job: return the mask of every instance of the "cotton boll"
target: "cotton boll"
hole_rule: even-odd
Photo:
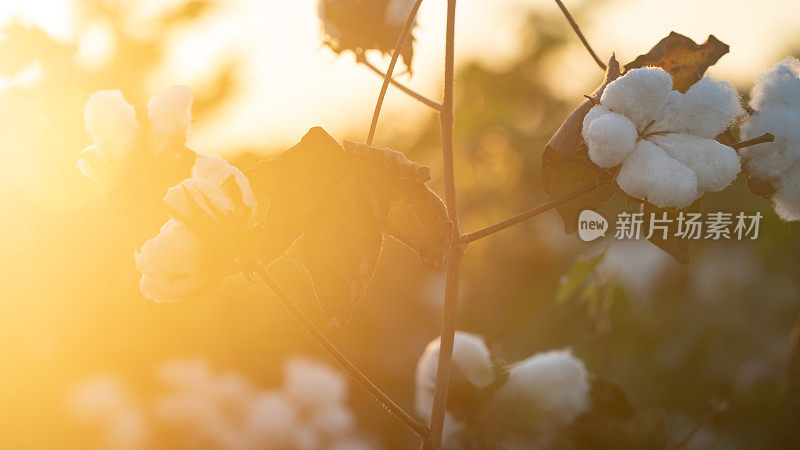
[[[677,160],[691,169],[697,178],[697,188],[699,192],[710,191],[719,191],[730,185],[741,170],[739,157],[735,150],[712,139],[706,139],[683,133],[668,133],[668,134],[652,136],[649,140],[664,149],[668,156]]]
[[[313,412],[309,423],[322,435],[330,439],[341,437],[353,431],[355,424],[355,418],[351,410],[343,405],[330,405],[321,408]]]
[[[793,57],[788,57],[758,75],[755,85],[751,92],[750,106],[757,110],[776,107],[800,107],[800,61]]]
[[[511,366],[508,381],[496,394],[499,401],[515,404],[520,402],[538,411],[545,413],[558,425],[567,425],[576,417],[589,409],[590,405],[588,376],[585,366],[567,350],[557,350],[537,354]]]
[[[303,358],[296,358],[289,361],[284,369],[285,390],[291,398],[304,408],[312,410],[330,405],[340,404],[344,402],[347,394],[347,381],[341,373],[323,364]]]
[[[795,163],[791,170],[787,174],[779,183],[776,191],[772,198],[775,205],[775,211],[783,220],[790,221],[796,221],[800,220],[800,163]]]
[[[161,155],[168,151],[175,145],[183,146],[190,130],[192,116],[191,109],[194,98],[190,90],[183,86],[174,86],[152,97],[148,103],[148,117],[151,123],[151,128],[156,146],[156,154]]]
[[[588,128],[583,128],[583,136],[588,148],[589,157],[597,165],[604,168],[614,167],[620,164],[624,159],[634,148],[636,144],[638,133],[634,124],[626,117],[620,114],[610,113],[597,118],[590,123]]]
[[[289,397],[282,393],[276,392],[265,392],[260,394],[255,398],[246,414],[245,423],[245,432],[249,437],[255,448],[273,448],[277,449],[289,447],[294,442],[296,432],[299,426],[299,413]]]
[[[641,131],[648,123],[659,118],[663,107],[672,89],[673,81],[671,75],[662,69],[654,67],[632,69],[625,75],[613,81],[607,85],[601,97],[601,104],[614,112],[622,114],[630,118]]]
[[[768,132],[774,135],[774,141],[755,145],[740,149],[746,167],[750,174],[764,180],[771,181],[782,177],[786,170],[800,159],[800,104],[797,109],[782,107],[770,108],[756,112],[742,128],[743,139],[751,139]]]
[[[465,381],[478,388],[487,387],[494,379],[494,370],[491,355],[484,341],[480,336],[460,331],[455,331],[453,351],[451,366],[451,382]],[[438,337],[428,344],[418,362],[416,372],[416,378],[417,392],[433,392],[437,375],[440,341]]]
[[[617,176],[617,182],[622,190],[632,197],[646,200],[658,207],[686,207],[699,197],[697,186],[697,178],[692,170],[685,165],[667,155],[664,150],[651,142],[644,140],[638,143],[634,151],[625,159]]]
[[[138,132],[138,125],[134,108],[126,101],[119,90],[102,90],[92,94],[85,105],[84,118],[85,125],[99,149],[114,158],[124,158],[136,143]]]
[[[238,187],[237,195],[241,195],[241,199],[243,203],[254,211],[257,209],[257,203],[253,192],[246,176],[237,168],[231,165],[224,159],[214,155],[200,154],[196,159],[192,169],[192,178],[199,178],[209,180],[212,184],[222,187],[232,177]]]

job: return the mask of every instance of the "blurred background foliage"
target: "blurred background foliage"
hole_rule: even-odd
[[[0,74],[14,78],[38,66],[38,81],[9,86],[0,95],[0,150],[3,156],[0,184],[2,309],[0,313],[0,445],[5,448],[91,448],[97,445],[94,431],[71,420],[62,398],[76,381],[97,372],[118,372],[141,393],[151,392],[154,367],[173,357],[203,356],[217,368],[238,370],[263,387],[278,384],[285,358],[298,354],[326,358],[265,288],[236,276],[206,298],[171,304],[155,304],[141,298],[132,252],[157,231],[165,215],[141,206],[114,206],[91,180],[76,181],[75,156],[90,140],[82,124],[83,104],[94,90],[119,88],[139,112],[150,94],[146,81],[164,62],[162,43],[172,30],[214,12],[215,4],[192,0],[150,19],[133,33],[125,11],[100,0],[79,1],[88,23],[106,23],[117,44],[113,57],[98,65],[80,63],[77,47],[59,42],[35,27],[15,22],[6,27],[0,45]],[[681,267],[649,243],[613,243],[597,270],[599,279],[617,285],[609,302],[555,301],[559,278],[569,271],[577,255],[598,253],[605,244],[584,244],[564,234],[560,219],[553,211],[473,245],[465,259],[458,328],[484,335],[511,361],[551,348],[571,347],[591,371],[621,385],[637,407],[657,409],[666,421],[670,442],[677,442],[691,427],[707,418],[687,448],[796,448],[800,443],[798,372],[789,370],[790,334],[800,303],[800,227],[778,221],[767,201],[752,196],[741,178],[731,189],[708,196],[700,208],[709,211],[760,211],[766,215],[758,241],[696,244],[689,264]],[[456,165],[464,230],[478,229],[546,200],[541,184],[540,159],[545,142],[580,98],[568,103],[555,94],[548,64],[567,47],[579,45],[555,7],[552,13],[530,13],[519,58],[499,70],[476,63],[462,64],[457,81]],[[419,265],[415,255],[396,242],[387,242],[371,290],[346,329],[329,334],[361,368],[404,406],[412,405],[414,367],[424,345],[438,334],[444,277]],[[433,169],[433,188],[442,193],[438,122],[432,114],[419,130],[408,131],[396,122],[380,140]],[[238,59],[213,66],[211,80],[195,86],[194,120],[202,122],[236,92]],[[352,400],[362,426],[378,435],[388,448],[410,448],[416,439],[354,386]],[[274,275],[310,315],[320,318],[306,274],[289,260],[273,264]],[[242,168],[283,149],[267,146],[219,149]],[[712,401],[726,402],[729,408],[708,418]],[[620,200],[607,206],[609,212],[625,206]],[[582,70],[597,70],[587,58]]]

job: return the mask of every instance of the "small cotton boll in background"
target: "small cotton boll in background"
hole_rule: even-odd
[[[456,330],[454,337],[454,342],[451,366],[451,386],[461,383],[468,383],[477,388],[483,388],[494,382],[494,368],[490,352],[483,339],[477,335]],[[431,418],[440,349],[440,341],[438,337],[429,343],[418,361],[416,370],[415,409],[420,416],[429,424]],[[454,444],[466,427],[447,411],[444,422],[443,439],[446,447]]]
[[[497,393],[497,399],[502,402],[520,403],[546,414],[556,424],[562,426],[568,425],[574,418],[588,410],[590,406],[588,373],[583,363],[571,354],[570,350],[556,350],[534,355],[510,366],[508,380]]]
[[[601,116],[590,122],[588,128],[583,128],[583,137],[587,145],[590,159],[600,167],[609,168],[619,165],[623,160],[634,148],[636,144],[638,133],[634,124],[625,116],[614,113],[609,113]]]
[[[793,57],[789,56],[769,69],[762,71],[757,77],[754,87],[751,92],[750,105],[753,109],[758,110],[777,107],[789,107],[796,108],[800,107],[800,61]]]
[[[316,410],[312,414],[310,418],[310,424],[325,437],[331,439],[340,437],[352,432],[355,425],[355,418],[351,410],[343,405],[329,405]]]
[[[191,109],[194,98],[191,90],[183,86],[174,86],[156,95],[149,100],[147,108],[156,149],[156,155],[171,156],[162,154],[175,145],[184,146],[190,130],[192,116]]]
[[[285,389],[288,395],[301,406],[311,410],[329,405],[341,404],[345,401],[348,389],[347,381],[343,375],[329,366],[304,358],[294,358],[285,365],[284,372]]]
[[[299,426],[299,414],[295,406],[287,395],[279,392],[264,392],[254,398],[246,414],[245,425],[246,434],[248,434],[257,448],[269,448],[280,449],[289,447],[294,441],[296,431]]]
[[[663,69],[652,67],[632,69],[626,75],[615,80],[607,85],[601,97],[601,104],[612,111],[626,116],[634,122],[637,128],[641,130],[649,123],[659,117],[662,109],[672,89],[673,83],[672,77]]]
[[[722,190],[731,184],[741,170],[739,157],[735,150],[714,140],[681,133],[668,133],[663,135],[652,136],[649,140],[663,149],[668,156],[682,163],[694,172],[697,179],[697,190],[701,192]]]
[[[123,158],[130,152],[138,137],[138,125],[134,108],[124,98],[120,90],[102,90],[92,94],[85,105],[84,116],[85,125],[99,149],[104,153],[112,157]]]
[[[687,166],[668,156],[664,150],[651,142],[644,140],[639,142],[633,152],[625,159],[617,176],[617,182],[621,189],[632,197],[644,199],[657,206],[662,207],[672,206],[680,208],[688,206],[699,197],[697,186],[697,177]]]
[[[634,305],[650,300],[659,281],[670,268],[675,268],[679,265],[670,255],[648,241],[642,240],[615,240],[609,244],[605,251],[604,259],[597,265],[596,275],[605,281],[614,281],[620,284],[627,292]]]

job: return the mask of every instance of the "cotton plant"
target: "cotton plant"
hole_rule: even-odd
[[[564,430],[577,417],[590,410],[590,387],[589,376],[584,364],[568,350],[557,350],[540,353],[508,366],[499,366],[482,337],[457,330],[453,347],[451,385],[449,403],[453,409],[446,411],[443,440],[445,448],[465,448],[483,442],[490,442],[498,448],[533,448],[551,440],[552,434]],[[436,339],[426,347],[417,364],[415,406],[420,416],[429,421],[441,341]]]
[[[776,213],[785,221],[800,221],[800,61],[793,57],[788,57],[759,75],[750,94],[750,105],[754,112],[742,128],[742,135],[748,139],[754,138],[764,133],[771,133],[775,141],[757,144],[742,150],[742,154],[745,168],[756,186],[760,186],[759,193],[768,197],[773,201]]]
[[[191,128],[193,95],[189,89],[183,86],[175,86],[151,97],[147,106],[146,123],[139,123],[136,111],[119,90],[101,90],[91,95],[85,104],[84,123],[94,142],[79,154],[77,168],[81,174],[115,189],[131,186],[140,188],[143,182],[150,182],[160,185],[163,178],[169,179],[191,166],[195,154],[185,146]]]
[[[619,186],[629,196],[649,202],[659,207],[685,208],[707,191],[719,191],[731,184],[741,170],[739,156],[734,149],[713,139],[732,125],[743,112],[737,92],[729,82],[703,77],[684,93],[673,89],[673,77],[663,69],[656,67],[635,68],[606,86],[597,104],[590,109],[583,120],[582,135],[588,149],[589,158],[602,169],[620,167],[615,179]]]
[[[96,376],[79,383],[69,395],[70,411],[77,420],[97,423],[107,435],[108,448],[131,449],[146,448],[151,439],[164,431],[188,445],[224,449],[328,450],[332,449],[371,450],[379,448],[374,441],[365,437],[358,429],[357,419],[347,403],[348,394],[347,381],[341,373],[325,364],[305,358],[295,358],[287,361],[283,386],[275,389],[261,389],[241,374],[233,371],[215,372],[204,359],[186,358],[166,362],[157,369],[156,376],[162,389],[151,398],[136,398],[119,377]]]
[[[135,255],[136,268],[142,273],[140,289],[146,297],[156,301],[176,301],[199,296],[211,290],[227,276],[248,269],[252,263],[249,251],[257,225],[257,204],[247,179],[239,170],[220,158],[212,155],[199,155],[193,167],[190,177],[168,190],[163,200],[172,216],[162,227],[157,236],[147,241]]]

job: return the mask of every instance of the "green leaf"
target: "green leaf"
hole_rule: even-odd
[[[582,256],[578,257],[576,261],[568,272],[560,278],[556,294],[556,301],[560,303],[579,296],[583,297],[583,294],[589,286],[594,271],[605,256],[605,250],[598,255],[590,257]]]

